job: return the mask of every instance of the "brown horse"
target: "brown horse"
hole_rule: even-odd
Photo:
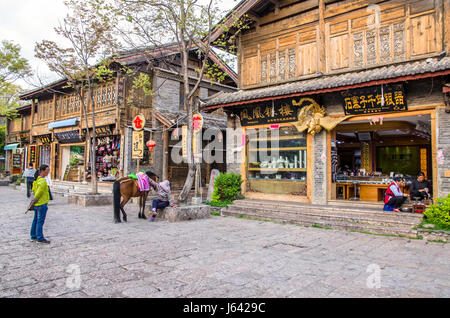
[[[125,204],[133,197],[139,197],[139,212],[138,217],[143,219],[147,219],[145,215],[145,205],[149,192],[147,191],[141,192],[135,179],[127,177],[123,177],[115,181],[113,185],[113,195],[114,217],[114,223],[121,223],[120,211],[122,211],[124,221],[127,222],[127,215],[124,210]],[[147,171],[146,173],[148,177],[157,182],[158,178],[152,171]],[[122,203],[119,201],[123,197]]]

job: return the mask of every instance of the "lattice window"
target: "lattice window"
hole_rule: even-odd
[[[359,67],[363,66],[364,62],[363,49],[363,34],[361,33],[355,33],[357,34],[353,34],[353,57],[354,65],[355,67]]]
[[[404,30],[404,23],[400,23],[398,24],[394,24],[394,60],[396,61],[405,59],[405,48],[404,41],[405,43]]]
[[[288,71],[289,75],[288,75],[290,79],[295,77],[296,73],[296,50],[297,49],[293,48],[288,51]]]
[[[286,51],[279,51],[278,54],[278,80],[282,80],[281,81],[285,79],[286,71]]]
[[[267,82],[267,60],[268,56],[267,55],[263,55],[261,58],[261,72],[260,70],[261,76],[261,82],[263,83]]]
[[[271,54],[270,57],[270,80],[271,82],[275,82],[276,80],[276,54]]]
[[[374,30],[369,30],[371,31],[366,31],[367,52],[367,64],[370,65],[376,64],[377,53],[376,46],[376,31]]]
[[[390,26],[386,26],[381,28],[380,29],[380,60],[382,63],[391,61],[391,45]]]

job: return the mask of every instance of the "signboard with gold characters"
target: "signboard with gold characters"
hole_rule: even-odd
[[[342,92],[341,93],[344,105],[344,110],[346,115],[353,115],[377,113],[399,111],[403,111],[407,110],[406,97],[403,85],[401,84],[392,84],[388,85],[382,85],[350,90]]]
[[[133,131],[132,138],[132,159],[142,159],[144,156],[144,131],[142,130],[140,131]]]
[[[268,101],[251,105],[241,109],[237,111],[236,115],[238,115],[241,121],[241,126],[247,126],[268,124],[277,123],[290,122],[294,122],[298,120],[298,108],[292,104],[292,99],[284,99],[280,100]]]

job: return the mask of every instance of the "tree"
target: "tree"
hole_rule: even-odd
[[[111,77],[113,73],[108,67],[111,60],[107,58],[112,56],[116,45],[113,34],[113,21],[109,20],[107,16],[95,14],[98,9],[105,4],[105,0],[66,0],[65,5],[71,10],[59,26],[55,28],[55,32],[69,43],[69,47],[62,47],[53,41],[45,40],[35,46],[36,57],[45,61],[49,68],[58,75],[67,80],[67,86],[75,90],[80,99],[86,126],[86,138],[90,138],[88,118],[88,110],[84,94],[87,94],[87,102],[91,104],[92,113],[91,117],[92,139],[90,152],[92,193],[97,195],[98,191],[97,177],[95,168],[96,156],[95,107],[94,91],[96,84]]]
[[[180,74],[181,82],[184,87],[184,107],[188,124],[187,146],[188,164],[188,174],[183,188],[178,199],[183,202],[187,199],[188,194],[192,187],[197,169],[199,169],[199,164],[194,163],[194,158],[192,150],[193,134],[193,115],[198,109],[198,104],[193,97],[204,77],[215,82],[224,79],[225,73],[220,68],[208,59],[212,46],[211,31],[220,26],[225,32],[227,28],[233,27],[237,30],[236,34],[247,26],[244,20],[235,19],[233,26],[218,25],[219,19],[222,15],[218,8],[219,0],[209,0],[203,5],[196,0],[115,0],[115,5],[106,7],[110,12],[114,12],[121,19],[121,23],[117,25],[123,40],[129,46],[139,49],[146,58],[148,65],[152,65],[166,48],[169,42],[175,47],[181,56],[181,70],[173,69]],[[189,85],[190,81],[188,64],[189,56],[194,50],[201,59],[201,65],[196,69],[197,77],[193,85]],[[217,45],[228,49],[233,52],[234,42],[232,37],[227,40],[223,37],[216,41]],[[170,69],[174,67],[167,64]]]
[[[15,107],[19,106],[17,102],[20,89],[21,88],[13,83],[20,79],[21,79],[31,75],[31,70],[27,60],[20,55],[21,47],[10,41],[3,40],[0,45],[0,116],[11,118],[16,115]]]

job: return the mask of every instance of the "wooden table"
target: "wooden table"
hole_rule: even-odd
[[[342,186],[344,195],[344,200],[349,200],[352,198],[350,192],[355,186],[360,188],[360,193],[359,200],[364,201],[378,202],[384,200],[384,191],[388,188],[389,184],[377,184],[357,183],[353,183],[348,182],[344,183],[336,183],[337,188]],[[401,187],[402,192],[406,194],[409,192],[406,186]],[[354,197],[354,190],[353,195]]]

